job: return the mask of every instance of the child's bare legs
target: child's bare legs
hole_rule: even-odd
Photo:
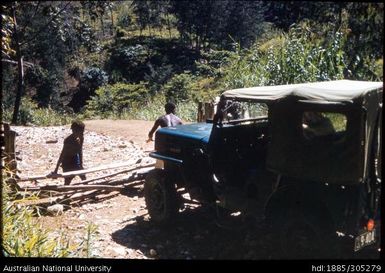
[[[75,176],[68,176],[70,177],[65,177],[64,184],[65,185],[70,185],[71,182],[74,177]]]

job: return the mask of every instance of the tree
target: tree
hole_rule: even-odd
[[[137,22],[139,27],[140,33],[140,35],[142,35],[142,31],[148,26],[149,26],[150,17],[150,13],[149,2],[151,1],[135,0],[132,3],[133,10],[134,12],[137,16]]]
[[[340,20],[339,16],[342,9],[346,4],[346,2],[321,2],[313,1],[315,2],[307,1],[267,1],[269,2],[264,2],[265,8],[264,12],[265,20],[272,23],[277,27],[282,29],[288,31],[291,25],[298,23],[305,19],[316,21],[322,23],[333,22],[337,22]]]
[[[349,30],[348,41],[346,45],[346,50],[348,55],[351,56],[349,63],[349,69],[353,71],[362,69],[365,65],[365,58],[367,62],[374,61],[383,57],[384,31],[384,3],[370,3],[350,2],[345,8],[347,19],[347,23]]]
[[[248,47],[254,42],[256,38],[261,32],[264,26],[263,22],[264,18],[263,15],[264,7],[262,2],[254,1],[233,1],[227,0],[221,1],[206,0],[202,1],[171,1],[171,11],[177,18],[177,27],[180,33],[182,41],[189,43],[191,47],[195,47],[197,51],[209,48],[212,44],[220,48],[227,48],[231,46],[235,40],[243,46]]]
[[[11,10],[12,8],[13,26],[13,32],[15,43],[15,48],[17,61],[18,73],[18,80],[16,97],[15,102],[14,110],[12,118],[12,124],[16,124],[20,106],[21,98],[23,92],[24,84],[24,74],[23,59],[21,49],[20,47],[19,32],[18,26],[16,18],[16,10],[15,5],[12,5]]]
[[[95,67],[89,67],[82,73],[81,78],[79,92],[75,93],[72,99],[68,105],[73,108],[75,112],[79,112],[89,99],[95,94],[95,90],[100,87],[108,83],[108,76],[106,72],[99,68]]]
[[[84,13],[85,11],[93,22],[94,22],[99,19],[100,20],[102,35],[103,38],[105,35],[105,23],[104,18],[108,11],[110,14],[111,25],[110,32],[112,32],[113,27],[114,23],[113,12],[114,3],[110,1],[81,1],[80,3]]]
[[[17,123],[21,100],[25,88],[24,75],[24,60],[25,55],[30,55],[32,54],[25,50],[25,47],[31,45],[46,29],[62,11],[63,12],[66,6],[61,9],[39,28],[35,28],[34,31],[30,31],[31,29],[25,22],[25,15],[32,15],[32,18],[28,16],[31,21],[35,17],[40,6],[40,2],[31,2],[26,5],[23,3],[14,2],[5,4],[3,11],[5,16],[12,14],[12,21],[13,25],[12,38],[10,43],[15,52],[14,56],[8,55],[6,60],[10,62],[15,59],[18,67],[17,74],[18,81],[13,114],[12,123]],[[28,37],[26,33],[30,34]]]
[[[16,95],[12,96],[12,88],[6,95],[14,100],[14,112],[12,122],[16,124],[22,96],[26,93],[37,101],[40,107],[54,106],[58,107],[62,104],[61,93],[67,92],[65,84],[65,76],[68,63],[81,47],[85,47],[90,51],[95,50],[97,46],[90,27],[80,19],[80,14],[82,7],[79,2],[29,2],[12,2],[4,4],[2,15],[7,21],[3,39],[6,43],[2,44],[3,63],[19,65],[17,71],[6,69],[3,76],[9,79],[16,75],[18,79],[17,89],[15,91]],[[23,67],[32,67],[25,72]]]
[[[218,7],[215,8],[218,19],[216,22],[222,22],[219,24],[217,23],[212,31],[213,40],[217,43],[221,44],[224,48],[229,48],[235,40],[241,47],[250,47],[255,41],[257,37],[261,35],[265,26],[264,21],[264,10],[265,8],[263,3],[259,1],[228,1],[226,7],[225,4],[222,12],[220,9],[218,13]],[[219,31],[216,31],[217,27]]]

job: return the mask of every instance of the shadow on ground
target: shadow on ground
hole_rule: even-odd
[[[230,227],[219,224],[216,212],[214,209],[206,207],[198,207],[196,208],[187,208],[179,214],[176,220],[172,224],[162,227],[157,226],[150,221],[147,215],[139,216],[129,220],[124,228],[113,233],[111,238],[119,244],[132,249],[139,249],[145,256],[157,259],[230,260],[271,260],[286,259],[280,254],[279,247],[278,236],[275,234],[262,222],[257,223],[248,221],[241,217],[233,217],[231,223]],[[379,254],[372,251],[367,251],[359,253],[354,253],[344,250],[340,257],[333,257],[336,259],[346,260],[353,259],[379,259]]]
[[[163,227],[156,226],[144,216],[139,216],[129,222],[124,228],[113,233],[112,237],[114,241],[126,247],[142,251],[146,256],[161,259],[224,259],[228,260],[251,259],[261,260],[275,258],[270,254],[274,252],[274,247],[271,243],[271,235],[265,231],[263,226],[248,225],[247,228],[242,217],[234,218],[230,228],[219,227],[216,220],[216,213],[214,209],[203,207],[188,208],[180,213],[174,223]],[[257,239],[256,234],[261,234]]]

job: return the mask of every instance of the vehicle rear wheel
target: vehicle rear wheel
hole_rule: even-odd
[[[278,232],[282,254],[283,254],[284,258],[297,259],[307,259],[328,258],[332,258],[335,252],[332,240],[333,233],[323,225],[322,221],[316,219],[316,218],[300,209],[289,209],[285,215],[281,215],[276,226]]]
[[[151,220],[159,224],[166,224],[171,222],[175,217],[178,210],[177,194],[176,191],[175,184],[169,179],[166,171],[158,169],[154,169],[146,177],[144,185],[144,192],[146,205],[150,216]]]

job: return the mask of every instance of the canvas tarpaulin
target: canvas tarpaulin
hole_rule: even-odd
[[[358,100],[374,89],[378,89],[382,88],[383,84],[382,82],[353,81],[351,80],[339,80],[337,81],[330,81],[310,83],[286,85],[270,86],[265,86],[246,88],[235,89],[226,91],[222,94],[224,97],[268,101],[273,101],[289,97],[295,97],[311,101],[348,102],[353,102],[358,99]]]
[[[370,154],[371,141],[379,107],[382,97],[383,82],[354,81],[348,80],[332,81],[274,86],[265,86],[228,90],[221,95],[223,99],[262,101],[270,105],[269,109],[270,133],[271,138],[268,149],[267,164],[268,168],[280,174],[306,179],[341,184],[354,184],[364,180],[368,173],[368,165]],[[325,138],[319,138],[312,141],[305,140],[303,136],[302,117],[304,111],[313,111],[318,107],[320,111],[344,113],[347,119],[347,126],[346,131],[338,141]]]

